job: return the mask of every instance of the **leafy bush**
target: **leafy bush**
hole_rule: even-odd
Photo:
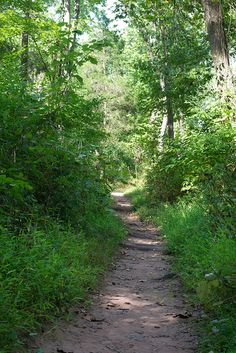
[[[85,293],[96,284],[98,276],[105,268],[124,233],[122,226],[107,209],[110,201],[109,184],[114,181],[115,173],[111,179],[105,172],[106,164],[110,162],[105,152],[107,137],[103,122],[104,118],[100,105],[100,99],[92,98],[82,84],[80,73],[81,64],[88,62],[95,64],[97,60],[91,55],[96,50],[102,50],[107,40],[93,40],[89,43],[78,44],[76,36],[83,33],[76,27],[79,23],[69,26],[59,21],[59,16],[53,20],[47,13],[49,2],[41,1],[27,3],[20,1],[6,1],[0,7],[1,11],[0,42],[1,51],[0,56],[0,139],[1,143],[0,156],[0,310],[0,332],[1,352],[12,352],[20,345],[21,335],[37,332],[42,321],[51,319],[74,303],[84,298]],[[95,3],[82,8],[86,17]],[[27,44],[23,45],[22,34],[27,37]],[[83,30],[88,21],[84,20]],[[71,11],[75,12],[75,7],[71,6]]]
[[[178,137],[167,145],[156,161],[152,165],[148,173],[147,180],[147,187],[150,197],[152,203],[164,202],[168,201],[172,202],[176,201],[179,197],[189,193],[205,199],[207,205],[207,209],[212,220],[212,225],[220,224],[225,226],[225,230],[232,234],[236,225],[235,221],[236,209],[235,204],[236,196],[235,192],[236,188],[236,179],[235,158],[236,154],[235,141],[236,136],[234,131],[230,125],[223,126],[217,123],[203,122],[200,118],[197,125],[195,121],[195,128],[187,129],[184,135]]]
[[[184,158],[183,154],[184,150],[182,144],[180,140],[174,140],[168,144],[165,148],[164,153],[160,154],[157,158],[153,163],[148,171],[147,176],[147,187],[149,192],[150,198],[153,203],[160,201],[173,201],[182,194],[182,189],[184,182],[185,173]]]

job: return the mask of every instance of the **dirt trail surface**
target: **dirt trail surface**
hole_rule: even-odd
[[[128,199],[119,193],[112,194],[116,201],[116,210],[128,227],[129,236],[122,246],[120,258],[106,276],[101,290],[93,298],[92,308],[87,312],[80,311],[72,323],[62,323],[52,332],[41,337],[32,352],[53,353],[157,353],[167,353],[194,352],[196,348],[196,336],[192,334],[191,330],[195,310],[187,308],[178,279],[171,271],[168,262],[168,257],[163,250],[164,246],[158,235],[158,231],[151,226],[141,222],[138,216],[133,212]]]

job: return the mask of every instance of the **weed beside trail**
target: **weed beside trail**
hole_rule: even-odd
[[[104,272],[125,233],[124,229],[119,220],[110,212],[98,215],[93,230],[90,234],[76,233],[71,229],[66,229],[53,222],[47,226],[47,229],[35,229],[30,232],[17,235],[10,234],[9,230],[1,228],[0,259],[0,276],[1,280],[0,289],[0,331],[1,353],[12,352],[22,346],[22,334],[25,337],[34,335],[40,332],[40,326],[42,322],[52,320],[57,316],[63,315],[69,307],[84,300],[87,292],[96,286],[100,274]]]
[[[200,352],[224,352],[231,353],[235,352],[236,342],[236,335],[235,331],[236,317],[236,240],[225,234],[223,229],[219,226],[216,228],[212,228],[212,221],[206,211],[202,200],[185,198],[174,204],[162,204],[159,206],[150,207],[150,202],[143,188],[137,188],[128,192],[135,206],[142,217],[151,219],[157,226],[161,227],[162,234],[166,239],[168,249],[175,257],[174,270],[180,274],[186,288],[192,296],[192,300],[196,303],[203,305],[205,313],[205,318],[200,321],[201,339],[199,345]]]

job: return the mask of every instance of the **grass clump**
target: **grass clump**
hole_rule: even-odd
[[[162,203],[154,205],[150,204],[149,198],[144,188],[132,189],[128,193],[141,216],[147,219],[151,219],[157,226],[161,227],[163,235],[166,239],[168,249],[175,257],[174,269],[179,273],[186,288],[191,294],[194,301],[203,305],[206,313],[201,341],[199,345],[200,352],[224,352],[231,353],[235,352],[236,342],[236,335],[235,331],[236,319],[236,239],[225,232],[224,225],[215,227],[213,221],[210,217],[203,199],[185,197],[173,204],[168,203],[164,204]],[[200,321],[201,327],[204,322]]]
[[[83,300],[87,292],[97,284],[99,276],[106,268],[110,262],[119,243],[124,236],[125,231],[119,220],[110,212],[105,212],[97,217],[91,234],[77,233],[72,229],[63,227],[52,221],[47,224],[47,229],[33,229],[29,232],[25,232],[18,235],[11,234],[6,228],[1,228],[0,257],[0,331],[1,353],[13,352],[23,345],[22,338],[39,331],[42,322],[51,320],[65,312],[70,306]]]

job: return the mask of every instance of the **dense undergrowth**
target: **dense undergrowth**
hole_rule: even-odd
[[[203,305],[206,315],[204,322],[204,327],[199,345],[200,352],[224,352],[231,353],[235,352],[236,342],[235,326],[236,322],[236,220],[236,172],[235,168],[236,148],[235,143],[236,139],[235,130],[229,122],[222,124],[222,118],[230,113],[218,100],[202,108],[202,104],[196,106],[185,125],[184,132],[177,134],[174,140],[166,142],[164,148],[153,156],[149,165],[145,167],[146,173],[143,185],[129,192],[134,204],[142,217],[151,219],[157,226],[161,227],[162,233],[166,240],[169,252],[175,256],[175,270],[179,273],[186,288],[191,294],[195,302]]]
[[[109,164],[112,159],[106,151],[108,137],[103,124],[104,115],[101,108],[101,99],[97,97],[91,98],[87,90],[83,87],[80,75],[80,68],[84,62],[97,63],[92,53],[103,48],[105,41],[97,39],[83,45],[78,45],[77,36],[83,32],[75,29],[79,23],[75,23],[76,7],[70,8],[74,23],[73,28],[64,19],[64,12],[60,9],[54,19],[48,13],[48,2],[3,1],[0,5],[1,24],[0,29],[0,139],[1,143],[0,154],[0,353],[18,352],[26,337],[40,332],[40,325],[64,314],[69,307],[84,300],[88,291],[95,286],[100,275],[108,265],[118,245],[125,233],[123,226],[109,209],[110,203],[110,186],[114,179],[110,174]],[[83,9],[83,17],[92,9],[92,4]],[[84,25],[84,31],[89,28]]]
[[[236,324],[236,274],[235,270],[236,266],[236,245],[235,236],[231,237],[225,233],[225,224],[219,225],[219,218],[217,221],[218,227],[209,217],[206,203],[202,198],[186,196],[174,203],[165,203],[153,204],[144,186],[127,190],[137,210],[143,218],[152,220],[156,226],[160,227],[163,235],[166,240],[169,252],[175,256],[174,270],[179,273],[186,289],[191,295],[194,302],[202,304],[206,313],[205,318],[200,321],[199,326],[201,338],[199,344],[199,348],[200,352],[226,352],[231,353],[235,352],[236,342],[235,326]]]
[[[149,218],[161,229],[166,241],[169,252],[175,256],[175,271],[179,273],[186,289],[196,304],[204,307],[206,317],[199,322],[200,336],[199,349],[200,353],[235,353],[236,345],[236,232],[236,182],[235,77],[231,76],[231,86],[223,89],[224,79],[217,80],[218,70],[212,63],[219,53],[216,48],[207,48],[206,26],[209,30],[214,21],[212,16],[210,23],[204,24],[201,3],[209,10],[205,16],[205,21],[214,11],[207,6],[217,6],[219,18],[226,20],[220,27],[225,30],[224,39],[232,52],[228,54],[231,59],[235,56],[235,30],[232,38],[226,27],[226,22],[235,15],[235,6],[230,14],[227,8],[229,3],[221,1],[202,1],[196,6],[196,2],[162,2],[155,2],[155,8],[151,2],[140,1],[140,5],[125,6],[134,27],[138,30],[130,33],[131,40],[127,43],[132,89],[135,101],[135,140],[141,148],[141,153],[136,158],[139,177],[143,176],[143,186],[133,190],[130,194],[134,204],[142,217]],[[208,38],[215,36],[217,42],[219,32],[213,28]],[[186,22],[189,15],[195,20]],[[179,11],[186,11],[185,16],[180,15]]]
[[[96,224],[90,220],[93,227],[90,233],[76,232],[71,228],[65,227],[53,221],[47,223],[47,228],[37,228],[19,235],[11,234],[8,229],[1,228],[0,261],[1,271],[0,306],[1,326],[0,324],[1,353],[12,352],[20,349],[25,338],[40,333],[41,324],[46,321],[54,320],[56,316],[66,316],[68,308],[85,300],[87,292],[97,285],[99,277],[107,267],[125,233],[124,229],[113,213],[109,212],[103,212],[96,218]]]
[[[145,185],[130,193],[135,205],[143,217],[150,217],[155,224],[161,227],[162,232],[166,239],[168,249],[175,257],[175,270],[180,274],[186,289],[192,293],[195,302],[203,305],[206,313],[206,320],[199,348],[201,352],[224,352],[233,353],[236,346],[235,326],[236,322],[236,237],[235,233],[236,225],[236,203],[235,192],[236,188],[235,167],[235,131],[230,124],[219,123],[219,119],[227,113],[217,102],[208,106],[203,113],[200,107],[195,107],[195,112],[186,124],[184,133],[177,135],[173,141],[167,142],[163,150],[157,154],[147,169]]]

